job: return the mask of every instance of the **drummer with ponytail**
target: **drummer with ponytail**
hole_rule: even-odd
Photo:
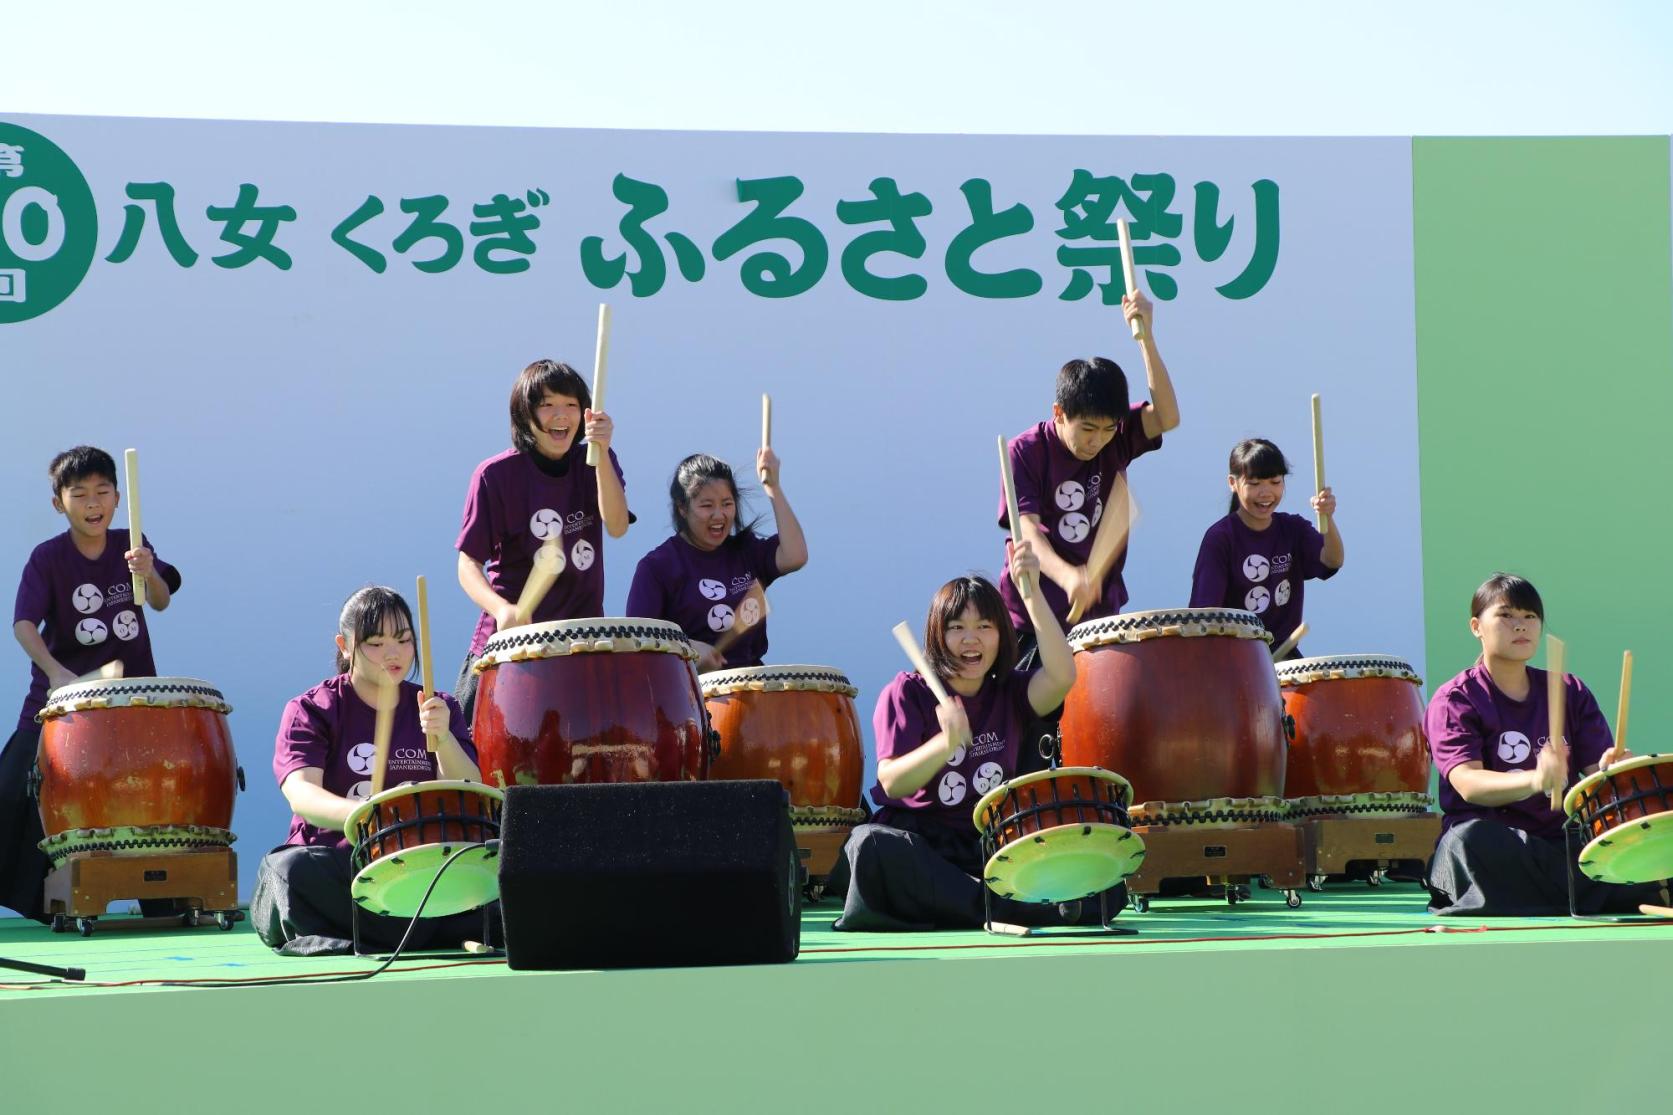
[[[376,707],[387,685],[396,691],[384,786],[441,779],[481,780],[462,709],[452,696],[437,692],[425,701],[421,689],[409,679],[417,665],[412,614],[405,600],[391,588],[369,586],[354,593],[342,607],[335,642],[335,674],[286,704],[275,743],[273,774],[294,812],[286,844],[262,859],[250,917],[265,944],[286,954],[305,955],[351,951],[350,847],[343,831],[350,813],[372,793]],[[479,936],[481,918],[421,920],[412,945],[447,940],[452,927]],[[392,948],[406,928],[405,921],[362,914],[361,939]]]
[[[1443,827],[1428,874],[1431,913],[1458,916],[1541,916],[1567,913],[1571,873],[1579,912],[1635,912],[1642,902],[1667,904],[1660,885],[1625,886],[1594,882],[1577,871],[1564,837],[1564,815],[1550,803],[1582,776],[1630,757],[1624,748],[1615,746],[1611,730],[1591,691],[1573,674],[1564,674],[1563,740],[1551,745],[1547,672],[1528,665],[1540,646],[1546,616],[1541,595],[1527,579],[1501,571],[1474,591],[1468,628],[1482,649],[1475,663],[1434,691],[1424,723],[1438,777]]]

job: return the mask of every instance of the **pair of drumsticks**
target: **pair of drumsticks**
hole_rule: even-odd
[[[1566,689],[1564,682],[1566,647],[1562,640],[1547,632],[1548,746],[1561,746],[1565,767],[1565,784],[1567,779],[1566,706]],[[1626,744],[1633,664],[1633,652],[1627,649],[1623,654],[1621,680],[1614,743],[1615,748],[1624,749]],[[1554,812],[1562,809],[1564,790],[1550,791],[1549,803]]]
[[[383,791],[399,684],[384,671],[378,673],[379,692],[375,712],[373,744],[374,748],[371,794],[375,796]],[[428,702],[434,693],[433,666],[431,656],[430,622],[426,578],[419,574],[416,583],[416,599],[418,614],[417,650],[421,668],[423,702]],[[426,750],[432,754],[437,751],[439,741],[436,735],[426,735]]]

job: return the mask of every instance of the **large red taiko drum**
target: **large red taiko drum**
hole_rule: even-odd
[[[1066,698],[1061,721],[1062,762],[1068,766],[1097,766],[1125,777],[1139,803],[1229,801],[1214,814],[1217,821],[1264,820],[1283,810],[1285,759],[1282,706],[1264,627],[1252,613],[1227,609],[1177,609],[1117,615],[1077,625],[1068,635],[1075,654],[1076,680]],[[1148,821],[1143,804],[1133,810],[1136,824]]]
[[[221,693],[203,681],[178,676],[88,680],[54,690],[38,718],[42,724],[39,752],[39,807],[45,837],[40,846],[57,867],[72,855],[100,853],[149,854],[228,846],[234,838],[230,828],[238,782],[237,760],[225,716],[230,710]]]
[[[1407,662],[1390,656],[1365,654],[1294,659],[1275,665],[1291,738],[1285,783],[1292,816],[1377,815],[1426,812],[1431,802],[1427,792],[1430,764],[1423,722],[1425,709],[1421,693],[1421,680]]]
[[[491,636],[475,666],[479,676],[472,733],[484,782],[502,789],[513,785],[700,780],[706,777],[710,754],[707,721],[694,664],[697,655],[677,624],[636,618],[599,618],[541,623],[508,629]]]

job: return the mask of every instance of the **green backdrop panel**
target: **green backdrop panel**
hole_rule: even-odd
[[[1661,489],[1673,392],[1673,283],[1670,273],[1669,141],[1653,138],[1415,139],[1413,163],[1414,231],[1427,673],[1429,690],[1472,662],[1479,649],[1466,628],[1470,595],[1487,574],[1502,568],[1531,578],[1544,596],[1550,629],[1569,644],[1569,668],[1585,680],[1614,724],[1622,649],[1635,651],[1635,692],[1629,742],[1636,752],[1673,749],[1673,687],[1649,681],[1667,676],[1670,603],[1661,585],[1673,539]]]

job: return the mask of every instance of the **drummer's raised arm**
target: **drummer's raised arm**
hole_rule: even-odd
[[[1029,681],[1029,703],[1037,715],[1044,715],[1059,707],[1075,679],[1074,656],[1061,627],[1041,592],[1024,595],[1024,603],[1036,634],[1041,667]],[[1032,544],[1025,540],[1011,551],[1010,574],[1020,588],[1022,578],[1034,579],[1038,576],[1039,562]]]

